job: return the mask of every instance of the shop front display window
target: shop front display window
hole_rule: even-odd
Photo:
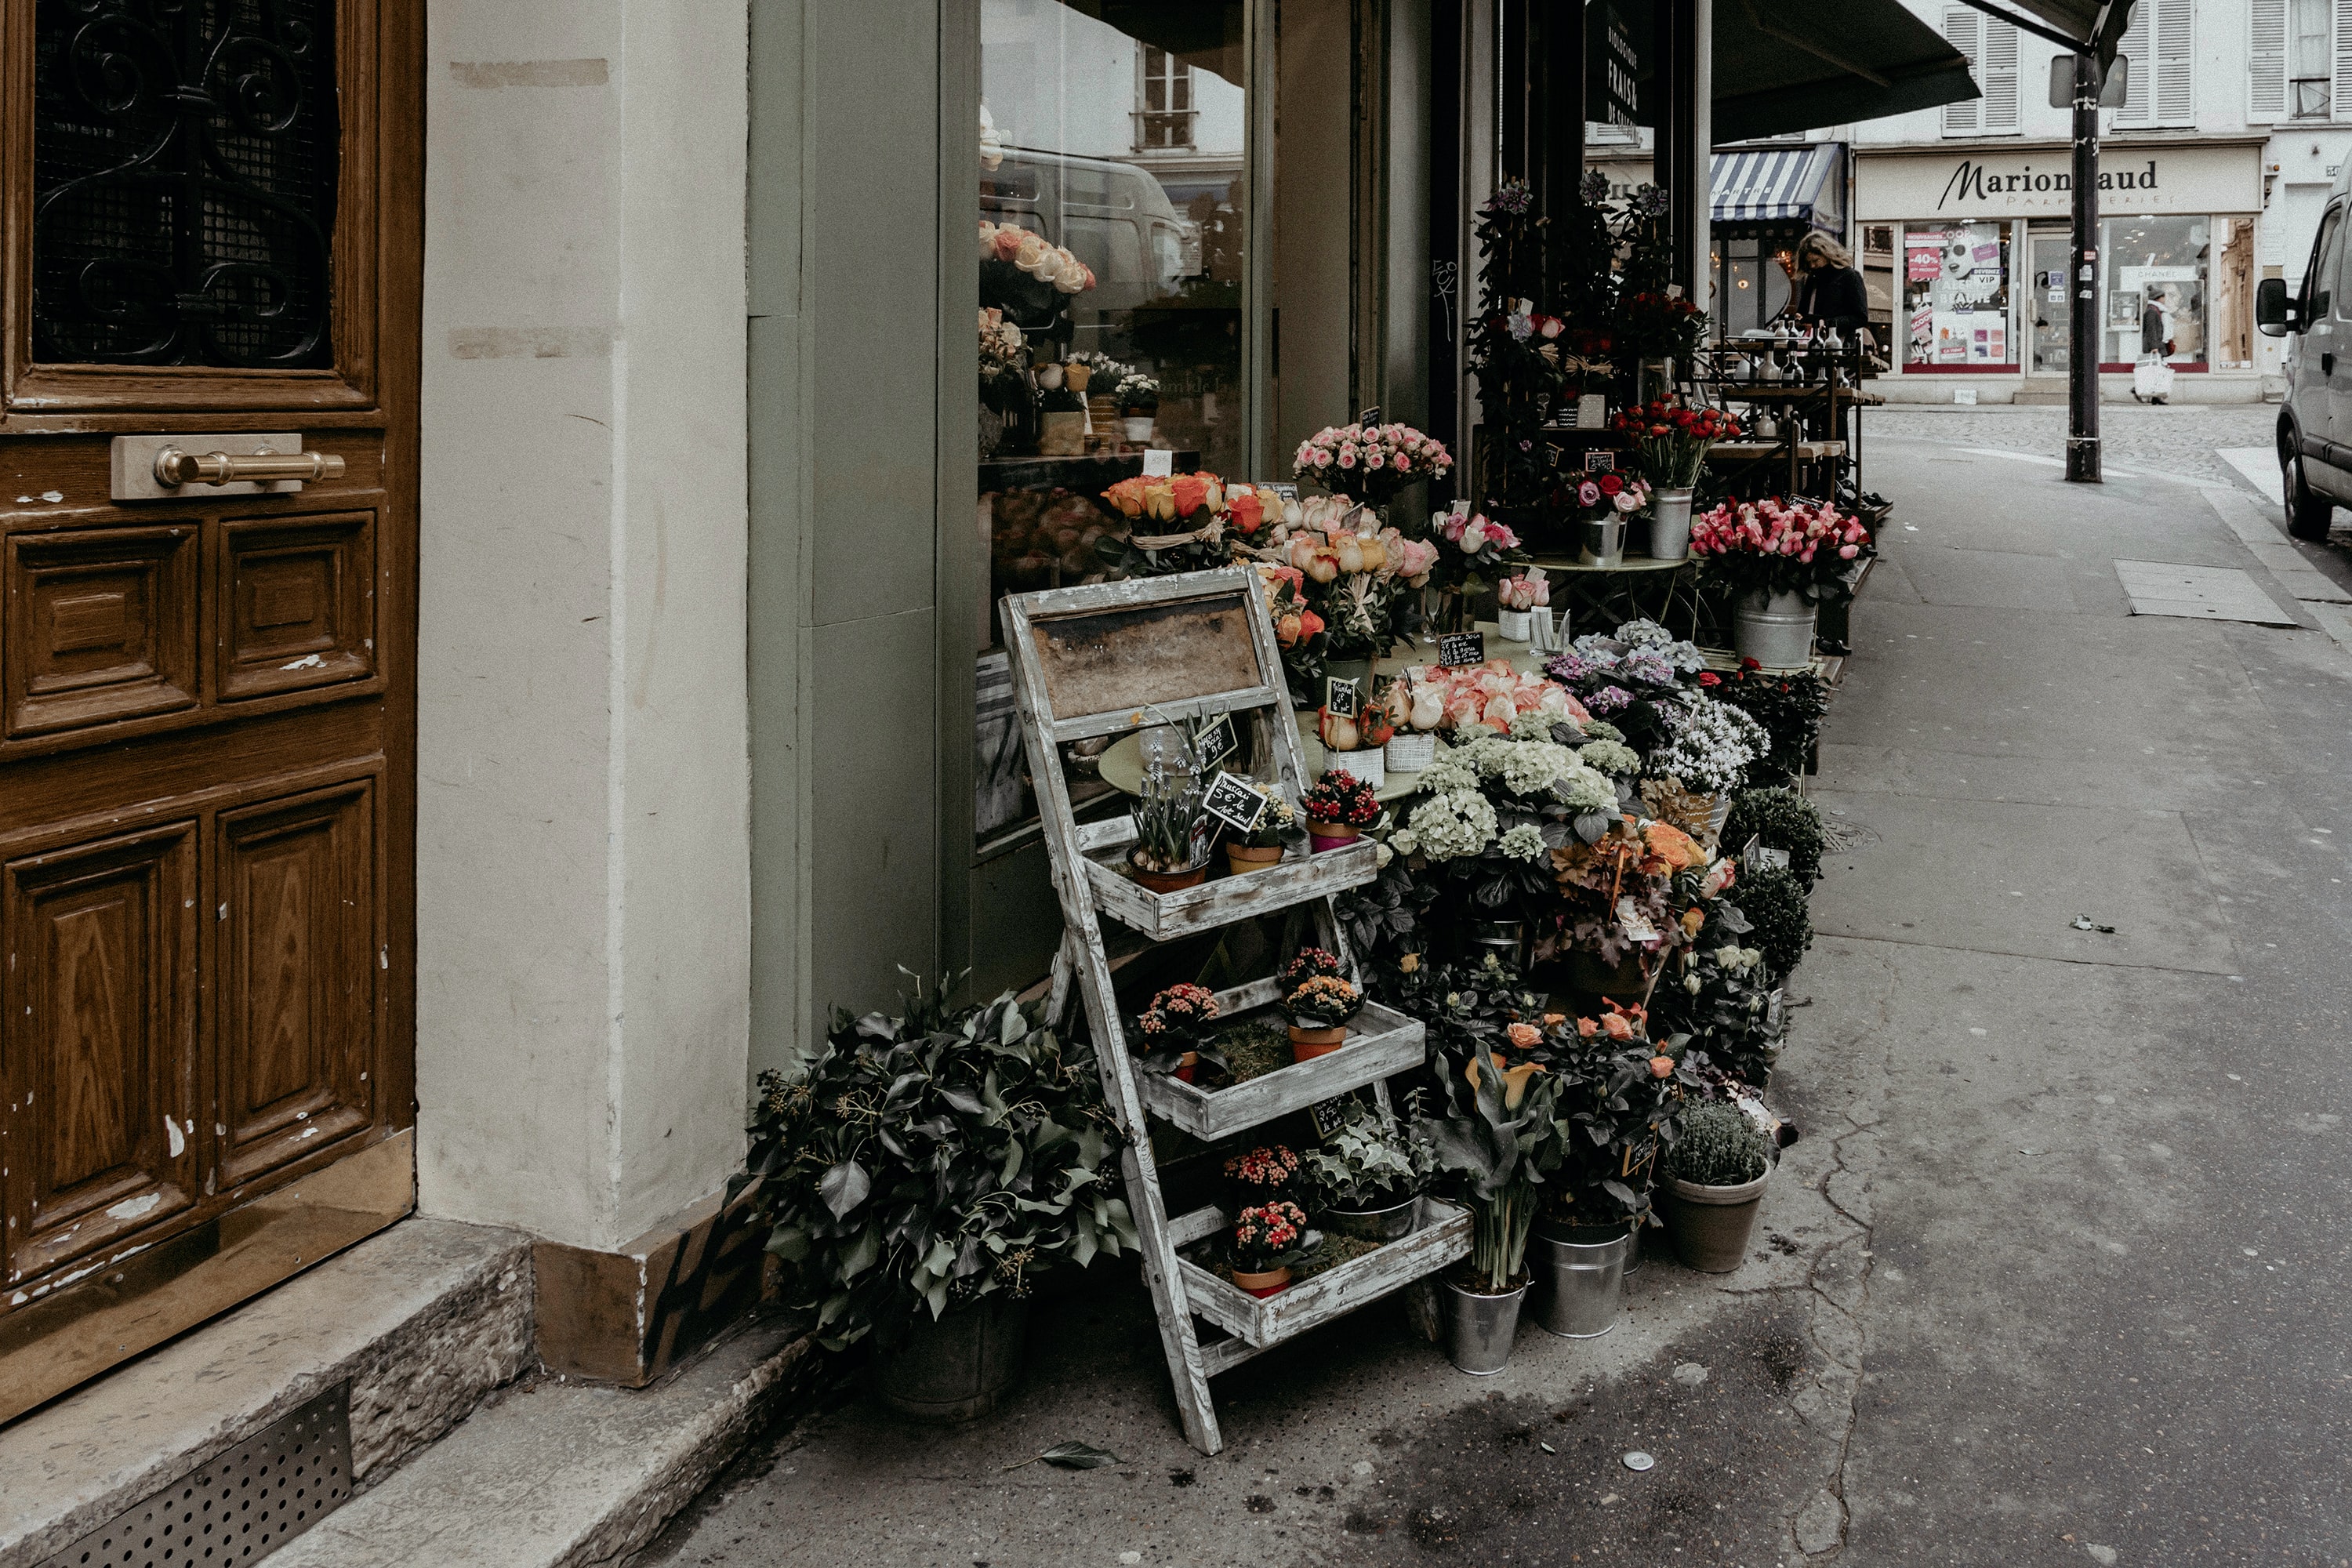
[[[2151,355],[2172,364],[2203,367],[2208,363],[2208,288],[2212,223],[2205,217],[2111,217],[2102,221],[2102,360],[2111,368],[2126,369]]]
[[[1998,221],[1907,226],[1904,232],[1906,370],[2015,370],[2017,356],[2011,336],[2011,237],[2008,225]]]
[[[1185,0],[1114,7],[1057,0],[981,0],[981,113],[977,137],[980,400],[978,526],[987,582],[977,621],[976,842],[984,850],[1035,818],[1013,715],[1010,677],[996,606],[1005,595],[1098,580],[1108,574],[1097,545],[1127,527],[1098,498],[1114,482],[1149,470],[1245,472],[1244,239],[1250,199],[1245,12],[1243,0]]]

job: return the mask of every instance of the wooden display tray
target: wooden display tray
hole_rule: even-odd
[[[1213,1141],[1418,1067],[1427,1058],[1423,1023],[1379,1004],[1368,1002],[1349,1026],[1347,1041],[1338,1049],[1222,1089],[1209,1090],[1166,1074],[1142,1073],[1139,1085],[1147,1110],[1203,1142]],[[1217,995],[1220,1017],[1227,1020],[1267,1005],[1276,999],[1278,983],[1268,978]]]
[[[1249,1295],[1210,1269],[1181,1257],[1179,1261],[1190,1310],[1234,1336],[1236,1350],[1221,1354],[1223,1345],[1203,1346],[1203,1357],[1209,1363],[1236,1362],[1388,1294],[1470,1255],[1473,1221],[1467,1209],[1423,1196],[1416,1212],[1417,1228],[1406,1237],[1263,1299]],[[1231,1222],[1224,1210],[1213,1205],[1171,1220],[1171,1238],[1180,1247],[1215,1235]]]
[[[1100,910],[1155,941],[1164,941],[1283,910],[1373,881],[1379,873],[1374,842],[1365,837],[1346,848],[1319,852],[1293,852],[1269,869],[1236,874],[1213,867],[1206,881],[1171,893],[1154,893],[1119,869],[1135,837],[1130,818],[1084,826],[1088,879]]]

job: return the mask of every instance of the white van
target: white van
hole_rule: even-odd
[[[2291,296],[2283,279],[2265,279],[2258,285],[2256,323],[2264,335],[2286,338],[2284,363],[2289,392],[2279,418],[2277,438],[2288,530],[2295,538],[2325,540],[2336,505],[2352,505],[2352,160],[2347,160],[2329,195],[2298,292]]]

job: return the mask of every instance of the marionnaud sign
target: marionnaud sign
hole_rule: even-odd
[[[2071,150],[2061,145],[1992,149],[1978,146],[1933,153],[1862,154],[1856,160],[1856,214],[1864,220],[2067,216],[2072,211]],[[2261,209],[2260,143],[2231,145],[2107,145],[2101,148],[2100,208],[2104,216],[2257,212]]]

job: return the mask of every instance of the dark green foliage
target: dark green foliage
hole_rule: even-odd
[[[1774,1145],[1770,1135],[1759,1129],[1738,1107],[1728,1101],[1717,1100],[1699,1104],[1683,1115],[1679,1137],[1670,1155],[1670,1173],[1680,1180],[1698,1185],[1734,1186],[1756,1180],[1769,1171]]]
[[[1703,936],[1700,945],[1675,958],[1653,992],[1648,1008],[1652,1030],[1680,1050],[1703,1055],[1707,1065],[1759,1091],[1767,1087],[1784,1038],[1785,1020],[1771,978],[1750,948],[1731,942],[1725,921],[1726,938],[1720,944]]]
[[[1707,694],[1717,700],[1739,707],[1764,727],[1773,742],[1768,755],[1751,769],[1750,777],[1760,780],[1769,775],[1794,778],[1801,773],[1813,752],[1830,702],[1829,686],[1820,676],[1808,672],[1780,673],[1744,668],[1725,674]]]
[[[1791,870],[1808,886],[1819,879],[1825,842],[1824,826],[1818,806],[1792,788],[1776,786],[1745,791],[1737,796],[1721,838],[1727,853],[1741,852],[1751,838],[1759,838],[1765,847],[1789,852]]]
[[[1791,871],[1775,868],[1741,873],[1731,895],[1753,927],[1748,942],[1762,950],[1766,963],[1775,976],[1785,978],[1812,943],[1813,932],[1808,910],[1806,883]]]
[[[785,1263],[785,1304],[816,1313],[820,1343],[839,1351],[871,1334],[887,1345],[927,1307],[934,1316],[992,1292],[1024,1295],[1035,1272],[1060,1262],[1086,1265],[1098,1253],[1116,1256],[1138,1245],[1116,1172],[1118,1138],[1101,1105],[1092,1047],[1041,1028],[1006,994],[982,1006],[949,1008],[944,981],[934,993],[902,999],[904,1016],[837,1015],[826,1044],[813,1060],[784,1073],[762,1073],[751,1126],[749,1175],[761,1183],[756,1203],[772,1233],[767,1247]]]

